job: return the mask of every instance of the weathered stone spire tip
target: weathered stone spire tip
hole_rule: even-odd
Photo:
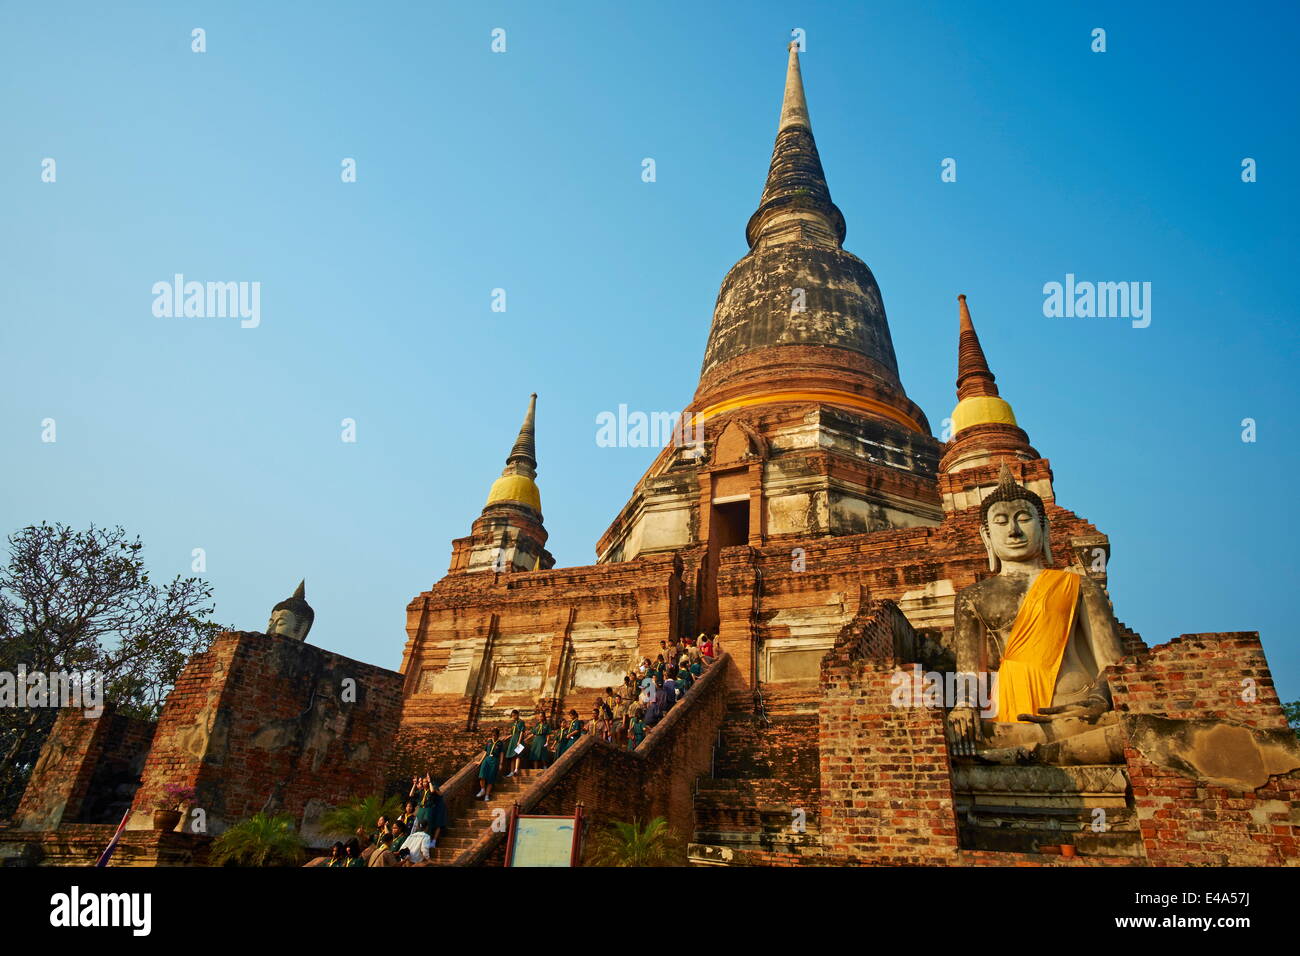
[[[985,357],[973,324],[964,293],[958,296],[959,306],[959,342],[957,392],[959,400],[971,397],[995,397],[999,395],[994,376]]]
[[[800,70],[798,41],[792,41],[789,45],[789,53],[786,82],[778,131],[794,126],[802,126],[811,130],[806,100]]]
[[[535,482],[537,462],[535,444],[536,393],[531,393],[524,420],[500,477],[493,482],[485,508],[504,502],[523,504],[541,516],[540,493]]]
[[[503,474],[524,474],[530,478],[535,477],[537,464],[535,445],[535,420],[537,393],[531,393],[527,411],[517,438],[507,459],[507,466]]]
[[[798,41],[789,45],[786,80],[779,126],[768,175],[758,208],[747,224],[746,239],[752,249],[761,239],[772,242],[799,242],[836,248],[842,244],[845,234],[844,217],[832,201],[812,133],[800,68]]]

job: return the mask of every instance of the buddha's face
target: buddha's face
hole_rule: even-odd
[[[288,609],[282,609],[273,612],[268,625],[266,633],[270,635],[281,635],[299,641],[304,641],[312,623]]]
[[[1000,561],[1022,563],[1044,555],[1044,537],[1041,519],[1035,506],[1027,500],[1003,501],[990,506],[987,516],[987,527],[980,530],[986,545]]]

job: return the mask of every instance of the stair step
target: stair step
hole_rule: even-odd
[[[501,775],[493,786],[492,797],[488,802],[474,797],[461,812],[449,820],[445,835],[440,838],[438,845],[431,854],[431,862],[442,865],[450,864],[462,853],[478,842],[502,813],[508,814],[521,795],[540,777],[545,773],[545,769],[524,769],[509,777]]]
[[[816,854],[821,843],[817,828],[820,801],[819,692],[814,688],[798,687],[782,692],[765,692],[760,711],[751,693],[734,695],[720,729],[712,776],[698,780],[694,799],[696,843],[739,849],[775,849],[781,852]],[[796,810],[803,810],[804,832],[792,830]]]

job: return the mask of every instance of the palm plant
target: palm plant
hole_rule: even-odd
[[[272,815],[259,813],[228,829],[214,840],[209,861],[216,866],[230,865],[259,867],[268,866],[290,866],[300,864],[305,854],[303,842],[294,829],[292,818],[288,814]]]
[[[372,795],[354,799],[338,806],[332,808],[322,815],[320,822],[320,829],[322,833],[333,836],[351,837],[359,830],[368,831],[372,829],[381,815],[391,820],[401,812],[401,800],[393,794],[387,797]]]
[[[643,826],[637,818],[630,822],[615,822],[597,831],[589,843],[586,858],[588,865],[622,867],[658,867],[675,865],[678,854],[678,839],[663,817],[655,817]]]

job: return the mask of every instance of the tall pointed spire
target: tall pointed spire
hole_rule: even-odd
[[[528,409],[516,441],[507,460],[507,465],[516,465],[520,468],[513,473],[527,473],[528,477],[535,477],[537,464],[535,446],[535,416],[537,393],[531,393]]]
[[[994,424],[1018,427],[1011,405],[1001,398],[992,373],[975,330],[966,301],[966,296],[962,293],[959,297],[959,336],[957,390],[958,402],[952,414],[953,437],[963,430],[975,425]]]
[[[293,598],[305,600],[305,579],[302,579],[292,596]]]
[[[761,490],[749,485],[751,522],[742,532],[750,536],[859,534],[867,528],[933,526],[941,515],[933,481],[941,452],[924,412],[908,397],[902,384],[880,287],[867,264],[844,248],[845,219],[832,200],[811,127],[799,46],[786,50],[784,89],[774,147],[760,201],[745,230],[749,248],[727,273],[718,291],[696,391],[681,420],[704,429],[710,457],[687,456],[681,448],[663,450],[596,547],[600,562],[627,561],[642,553],[716,543],[719,531],[733,532],[729,516],[709,510],[736,500],[731,483],[741,474],[733,469],[751,453],[784,461],[774,469],[759,469]],[[837,501],[827,516],[814,509],[788,514],[756,504],[774,496],[785,501]],[[712,606],[697,611],[711,616]]]
[[[959,306],[959,336],[957,394],[959,400],[971,397],[995,397],[999,395],[994,375],[990,369],[972,322],[965,295],[958,295]]]
[[[535,444],[536,394],[532,392],[523,422],[500,476],[493,481],[482,513],[473,523],[470,536],[454,540],[451,571],[492,571],[496,573],[519,571],[546,570],[554,567],[554,558],[545,548],[548,535],[544,526],[539,488],[535,480],[537,467]]]
[[[989,466],[1000,465],[999,480],[1004,486],[1008,478],[1006,462],[1033,462],[1039,459],[1038,452],[1030,445],[1028,436],[1018,423],[1011,405],[1001,396],[973,324],[965,295],[959,295],[959,322],[957,392],[958,401],[951,415],[950,437],[940,462],[941,486],[945,511],[960,510],[981,499],[981,490],[988,487],[992,472]],[[1050,469],[1033,472],[1036,492],[1046,499],[1052,498]],[[1021,470],[1022,477],[1030,473]]]
[[[747,224],[748,252],[726,275],[719,292],[692,411],[704,419],[738,407],[801,399],[839,406],[923,435],[931,434],[923,412],[904,393],[880,289],[867,264],[843,248],[844,218],[832,200],[810,125],[798,45],[788,48],[785,83],[778,131],[760,204]]]
[[[811,127],[800,69],[797,42],[790,42],[785,91],[778,131],[795,126],[801,126],[811,131]]]
[[[537,465],[535,446],[535,419],[537,394],[533,392],[530,396],[528,408],[517,438],[512,448],[500,477],[493,482],[485,508],[503,502],[525,505],[541,516],[540,493],[535,481]]]
[[[786,81],[779,126],[768,175],[759,206],[747,225],[746,237],[751,248],[761,242],[809,241],[821,245],[841,246],[845,235],[844,217],[831,199],[824,172],[812,133],[800,67],[797,43],[792,42],[789,48]]]

